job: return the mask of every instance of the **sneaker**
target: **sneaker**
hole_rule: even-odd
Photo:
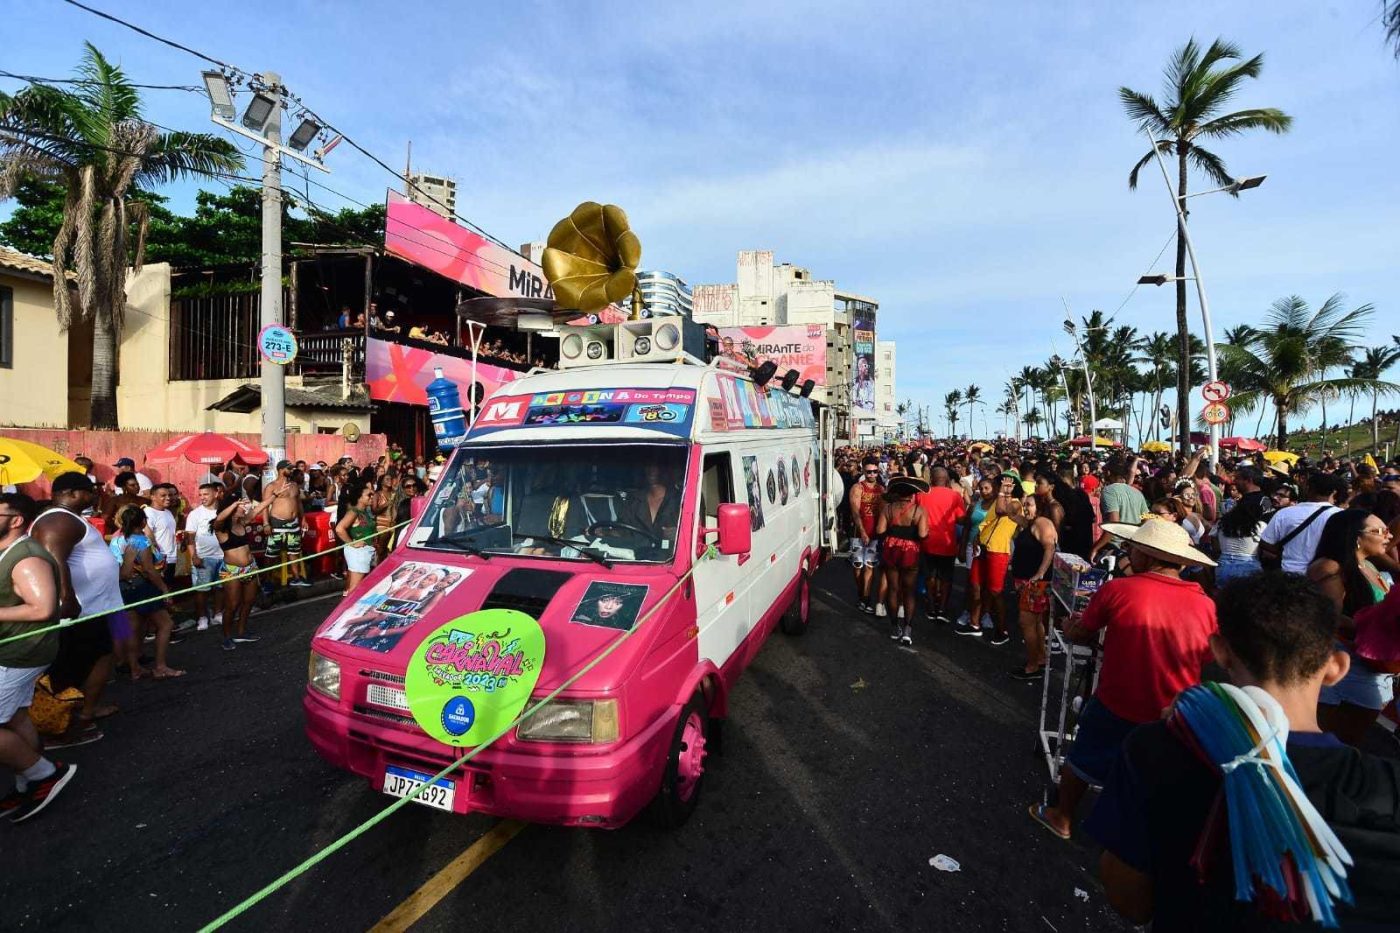
[[[172,633],[167,643],[172,646],[182,644],[185,640],[185,636],[177,632],[172,632]]]
[[[896,617],[901,620],[905,618],[905,611],[903,606],[898,608]]]
[[[1018,667],[1009,672],[1011,677],[1016,680],[1028,683],[1038,682],[1042,679],[1044,672],[1043,668],[1037,670],[1033,672],[1026,672],[1024,668]]]
[[[925,613],[926,620],[934,621],[938,620],[939,614],[931,607],[927,607]]]
[[[900,636],[900,643],[904,646],[912,647],[912,630],[910,626],[905,626],[901,635]]]
[[[1001,646],[1009,643],[1010,639],[1009,634],[1002,632],[993,632],[989,639],[989,644],[996,646]]]
[[[196,629],[198,623],[193,619],[185,619],[174,624],[173,631],[176,634],[185,634]]]
[[[984,613],[981,620],[981,627],[984,629],[991,629],[995,628],[995,624],[992,619],[989,613]]]
[[[231,651],[235,650],[235,640],[231,638],[225,638],[222,643],[222,650],[227,651]]]
[[[201,632],[209,630],[210,621],[208,617],[201,616],[197,621],[196,626],[196,630]]]
[[[965,611],[956,619],[956,626],[970,626],[971,624],[969,613]]]
[[[861,609],[864,613],[873,615],[876,614],[876,608],[872,604],[866,603],[861,603]]]
[[[77,747],[94,743],[102,739],[105,735],[93,724],[89,723],[88,725],[72,728],[62,736],[54,739],[44,739],[43,744],[45,751]]]
[[[949,624],[950,619],[945,610],[939,610],[935,617],[936,621],[942,624]]]
[[[258,642],[261,638],[258,636],[246,634],[244,635],[235,636],[230,640],[236,644],[249,644]]]
[[[303,588],[312,586],[311,582],[304,578],[297,577],[289,581],[289,585],[295,587]]]
[[[56,770],[50,777],[32,784],[26,795],[26,801],[15,810],[10,820],[14,823],[22,823],[39,814],[64,788],[76,773],[76,766],[55,762]]]
[[[330,574],[331,578],[340,581],[344,581],[344,575],[337,571],[332,571]]]
[[[223,617],[222,611],[216,611],[210,618],[210,624],[216,626],[222,625]]]
[[[898,625],[892,625],[890,632],[890,639],[893,641],[897,641],[901,638],[903,627]]]
[[[875,605],[874,615],[878,618],[883,618],[887,617],[887,612],[884,603],[880,603]]]
[[[953,628],[953,633],[957,635],[962,635],[972,637],[982,637],[983,633],[981,629],[959,621]]]

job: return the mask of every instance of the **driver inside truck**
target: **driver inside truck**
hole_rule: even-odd
[[[659,460],[651,460],[643,465],[640,486],[629,493],[618,518],[619,523],[641,529],[663,541],[672,540],[676,533],[679,520],[681,497],[676,470],[665,467]]]

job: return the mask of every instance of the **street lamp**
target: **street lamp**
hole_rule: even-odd
[[[260,325],[283,325],[282,288],[282,217],[281,156],[286,156],[328,173],[319,158],[308,158],[297,151],[306,148],[321,131],[320,124],[304,118],[286,147],[281,142],[281,108],[285,92],[276,73],[263,72],[240,124],[233,122],[236,109],[228,76],[218,71],[204,71],[202,77],[210,101],[212,122],[263,146],[263,168],[261,202],[261,266]],[[263,357],[260,370],[261,444],[267,453],[269,473],[286,455],[285,367]]]
[[[1179,234],[1186,248],[1195,275],[1190,279],[1195,282],[1204,326],[1207,357],[1208,380],[1214,382],[1218,379],[1217,363],[1210,310],[1201,271],[1187,225],[1182,197],[1178,196],[1172,185],[1161,151],[1160,143],[1145,125],[1142,130],[1149,138],[1152,150],[1177,216]],[[1223,188],[1199,193],[1206,194],[1224,190],[1233,193],[1258,187],[1266,179],[1265,175],[1244,177]],[[1212,469],[1218,469],[1220,429],[1219,424],[1210,424],[1210,463]],[[1163,284],[1167,281],[1181,281],[1188,277],[1161,276],[1162,282],[1156,281],[1159,276],[1144,276],[1139,280],[1140,284]],[[1189,359],[1179,361],[1189,369]],[[1189,432],[1189,424],[1181,428]]]

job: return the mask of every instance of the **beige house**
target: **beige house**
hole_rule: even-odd
[[[0,246],[0,425],[66,428],[70,423],[70,370],[86,365],[90,380],[90,345],[79,360],[70,360],[70,333],[61,330],[54,311],[52,267],[47,261]]]

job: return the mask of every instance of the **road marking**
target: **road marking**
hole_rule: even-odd
[[[374,926],[370,933],[399,933],[408,929],[425,915],[464,880],[525,827],[525,823],[514,820],[503,820],[465,850]]]

